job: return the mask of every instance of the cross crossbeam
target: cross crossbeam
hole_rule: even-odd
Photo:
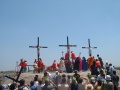
[[[91,55],[92,57],[92,49],[91,51],[92,48],[95,49],[98,47],[91,47],[90,43],[90,39],[88,39],[88,47],[81,47],[84,49],[85,48],[89,50],[88,52],[90,57]]]
[[[58,45],[62,47],[67,47],[67,52],[69,52],[69,59],[70,57],[70,47],[76,47],[78,45],[71,45],[69,44],[68,35],[67,38],[67,45]]]
[[[39,38],[38,36],[38,40],[37,44],[38,42],[37,46],[28,46],[31,48],[37,48],[37,55],[39,61],[40,53],[40,48],[49,48],[45,46],[39,46]]]

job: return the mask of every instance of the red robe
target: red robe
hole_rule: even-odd
[[[88,68],[91,67],[92,63],[93,64],[94,59],[91,55],[88,59],[87,64],[88,64]]]
[[[72,52],[71,55],[72,60],[75,60],[76,58],[76,56],[74,52]]]
[[[69,58],[69,52],[66,52],[65,56],[65,60],[68,60]]]
[[[56,69],[56,62],[53,62],[52,67],[54,69]]]
[[[25,62],[19,62],[21,63],[17,66],[21,66],[25,68],[27,65],[27,63]]]
[[[79,63],[80,61],[79,67],[79,71],[83,70],[82,69],[82,61],[81,57],[78,57]]]
[[[37,62],[39,69],[41,66],[41,62],[42,61],[38,60],[38,64]]]

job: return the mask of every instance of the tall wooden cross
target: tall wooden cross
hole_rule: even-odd
[[[38,38],[38,42],[37,46],[28,46],[31,48],[37,48],[37,55],[39,61],[40,53],[40,48],[48,48],[44,46],[39,46],[39,36]]]
[[[98,47],[91,47],[90,43],[90,39],[88,39],[88,47],[81,47],[83,48],[87,48],[89,51],[88,50],[89,56],[92,56],[92,52],[91,49],[94,48],[94,49]]]
[[[70,58],[70,47],[76,47],[78,45],[69,45],[68,35],[67,38],[67,45],[60,45],[58,46],[67,47],[67,52],[69,52],[69,60]]]

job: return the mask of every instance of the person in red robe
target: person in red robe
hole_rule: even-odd
[[[74,65],[76,58],[76,56],[74,52],[72,50],[71,52],[72,64]]]
[[[95,61],[93,56],[89,56],[88,61],[87,59],[88,68],[90,68],[94,61]]]
[[[65,56],[65,60],[68,60],[69,58],[69,52],[66,52]]]
[[[40,62],[41,60],[40,67],[40,72],[43,72],[43,70],[45,67],[45,65],[41,59]]]
[[[24,70],[25,73],[27,70],[27,61],[25,59],[23,64]]]
[[[27,64],[25,60],[21,59],[21,61],[19,65],[17,66],[21,66],[21,69],[23,66],[23,71],[21,72],[25,72],[27,68],[26,69]]]
[[[37,62],[38,68],[38,73],[40,73],[41,69],[40,71],[41,67],[41,60],[40,58]]]
[[[57,69],[56,65],[57,67],[56,61],[55,59],[52,65],[53,70],[56,70]]]
[[[82,71],[82,60],[80,56],[78,57],[79,63],[79,71]]]
[[[19,65],[17,65],[22,67],[24,64],[24,60],[23,59],[19,60],[21,61]]]
[[[101,69],[101,64],[99,60],[97,59],[96,58],[96,63],[97,67],[99,70],[99,72],[102,68]]]

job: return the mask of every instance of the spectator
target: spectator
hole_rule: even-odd
[[[45,85],[43,87],[42,90],[52,90],[55,89],[56,85],[51,81],[47,79],[45,80]],[[51,82],[53,85],[50,85]],[[54,86],[53,86],[54,85]]]
[[[20,80],[20,85],[18,86],[18,90],[30,90],[29,86],[26,84],[25,85],[25,80],[23,79]]]
[[[101,90],[114,90],[114,86],[112,82],[111,81],[111,76],[110,75],[106,75],[106,79],[105,77],[106,80],[102,83]]]
[[[61,84],[58,85],[58,90],[68,90],[69,88],[69,86],[66,82],[66,76],[64,75],[62,75]]]
[[[77,82],[75,77],[73,77],[72,80],[71,86],[71,90],[77,90]]]
[[[96,90],[101,90],[102,81],[100,79],[99,81],[98,79],[97,84]]]
[[[113,71],[112,81],[114,85],[114,90],[118,90],[119,82],[119,77],[120,76],[116,75],[116,71]]]
[[[105,77],[104,71],[102,70],[100,70],[100,74],[97,76],[97,80],[104,81]]]
[[[42,79],[39,79],[38,81],[39,83],[37,87],[37,90],[42,90],[42,88],[44,85],[42,83]]]
[[[31,81],[30,84],[30,89],[32,90],[36,90],[36,86],[34,86],[34,81]]]

